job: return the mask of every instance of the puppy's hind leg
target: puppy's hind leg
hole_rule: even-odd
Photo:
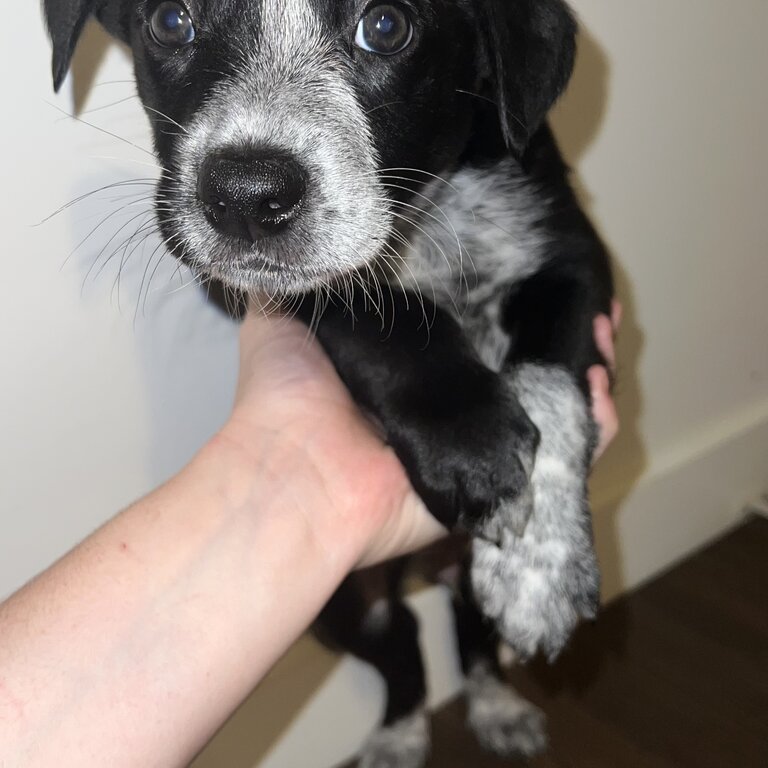
[[[374,666],[384,678],[387,694],[387,702],[383,722],[367,741],[360,755],[359,768],[421,768],[426,761],[430,747],[429,721],[425,706],[426,696],[425,674],[418,639],[418,624],[416,618],[393,589],[370,602],[355,582],[366,577],[364,572],[351,576],[334,596],[321,614],[319,625],[325,636],[331,636],[336,645]]]
[[[461,664],[466,678],[467,724],[483,748],[505,758],[529,758],[541,753],[547,746],[544,714],[505,683],[498,660],[499,636],[490,620],[483,616],[475,602],[466,569],[461,587],[453,600]]]
[[[359,768],[421,768],[424,764],[430,747],[429,722],[425,707],[426,690],[424,670],[418,640],[418,624],[415,617],[403,602],[383,599],[372,605],[364,621],[360,638],[367,648],[361,650],[361,656],[375,666],[383,676],[387,687],[387,707],[382,725],[369,739],[361,754]]]

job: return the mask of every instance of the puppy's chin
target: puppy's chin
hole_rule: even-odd
[[[166,242],[170,252],[204,282],[214,280],[237,292],[266,294],[276,299],[287,299],[326,287],[347,282],[351,279],[351,274],[365,267],[365,263],[342,266],[329,259],[324,260],[293,258],[276,258],[245,247],[233,253],[231,248],[219,250],[213,242],[209,248],[193,249],[179,244],[179,238],[167,237]]]
[[[202,278],[216,280],[235,291],[256,294],[265,294],[277,300],[286,299],[307,293],[344,279],[344,274],[319,274],[309,271],[271,266],[267,269],[244,265],[222,265],[212,264],[202,269],[192,265],[192,269]]]

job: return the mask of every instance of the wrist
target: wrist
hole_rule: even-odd
[[[279,539],[289,551],[298,546],[306,551],[300,554],[339,581],[364,559],[372,541],[407,493],[408,487],[399,464],[389,449],[381,445],[364,445],[350,456],[325,435],[321,441],[307,430],[298,435],[288,430],[277,431],[232,419],[207,444],[190,470],[196,478],[207,477],[206,486],[227,514],[244,514],[260,530],[265,526],[277,526],[285,530],[285,536]],[[343,435],[337,437],[340,445],[350,438]]]

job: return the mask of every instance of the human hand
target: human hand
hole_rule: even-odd
[[[356,549],[355,562],[362,567],[419,549],[446,534],[445,529],[430,515],[410,485],[402,466],[368,419],[363,416],[339,378],[331,362],[303,324],[289,318],[250,311],[241,330],[241,366],[236,403],[231,417],[221,434],[231,448],[235,447],[245,472],[267,472],[295,490],[294,496],[301,501],[313,527],[322,529],[318,536],[329,542],[341,540]],[[603,452],[618,431],[618,420],[611,396],[608,371],[603,366],[594,366],[588,373],[593,402],[593,415],[600,427],[600,439],[596,457]],[[602,353],[613,367],[613,333],[620,319],[620,306],[615,304],[612,320],[603,315],[595,319],[595,338]]]
[[[614,401],[611,395],[611,380],[615,372],[616,363],[614,345],[614,337],[620,326],[623,312],[622,305],[615,299],[612,304],[611,318],[605,315],[598,315],[594,321],[594,335],[599,350],[607,362],[610,368],[598,365],[592,366],[587,374],[591,392],[593,417],[598,425],[600,433],[597,447],[594,453],[593,462],[598,460],[619,432],[619,421]]]
[[[245,471],[268,472],[294,488],[315,528],[320,527],[317,539],[356,549],[355,562],[358,566],[370,565],[420,548],[445,535],[445,529],[430,515],[410,485],[407,476],[392,449],[386,445],[370,421],[363,416],[317,341],[311,338],[305,325],[296,320],[252,310],[245,319],[241,332],[240,352],[241,366],[235,406],[222,435],[238,447],[246,460]],[[265,457],[262,437],[271,435]]]

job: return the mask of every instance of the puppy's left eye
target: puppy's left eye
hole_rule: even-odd
[[[404,9],[398,5],[388,4],[382,4],[372,8],[363,16],[357,28],[355,43],[358,47],[368,52],[389,56],[403,51],[411,42],[413,38],[413,23]]]
[[[183,5],[177,2],[166,1],[159,4],[150,18],[149,26],[153,39],[160,45],[167,48],[180,48],[193,42],[195,38],[195,28],[189,13]]]

